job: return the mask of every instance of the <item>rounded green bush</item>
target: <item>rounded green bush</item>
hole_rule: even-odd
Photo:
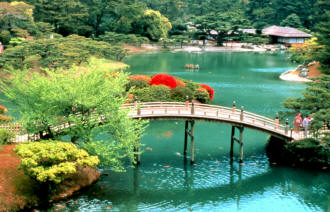
[[[186,87],[177,87],[171,90],[171,99],[174,101],[186,101],[186,97],[188,96],[190,100],[193,96],[193,94],[192,90]]]
[[[15,134],[12,132],[5,129],[0,128],[0,144],[6,144],[10,142],[10,139],[15,137]]]
[[[195,94],[195,99],[200,102],[203,103],[208,103],[210,99],[210,96],[207,90],[205,89],[199,89]]]
[[[126,85],[126,89],[127,91],[134,87],[137,89],[139,89],[144,88],[149,86],[149,85],[146,81],[142,80],[130,80],[128,84]]]
[[[143,102],[149,102],[166,101],[170,101],[171,99],[171,90],[168,86],[162,85],[155,85],[147,87],[140,89],[139,89],[133,92],[133,94],[137,97],[138,101]]]
[[[78,165],[83,166],[87,166],[94,167],[98,165],[100,161],[97,156],[90,156],[85,150],[79,149],[74,144],[66,142],[54,141],[43,141],[39,142],[34,142],[22,143],[18,145],[14,150],[21,159],[20,167],[24,172],[26,174],[32,178],[40,182],[52,182],[57,184],[63,181],[64,177],[69,174],[75,173]]]

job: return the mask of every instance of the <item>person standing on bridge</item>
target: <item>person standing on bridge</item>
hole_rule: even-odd
[[[294,130],[297,134],[299,131],[300,127],[302,124],[302,118],[301,113],[298,113],[295,118],[293,123],[294,125]]]
[[[274,121],[275,123],[275,129],[278,129],[279,127],[280,122],[279,119],[279,115],[280,114],[276,113],[276,117]]]
[[[312,119],[308,116],[306,117],[305,117],[302,123],[302,125],[304,129],[304,137],[307,137],[308,133],[308,127],[309,123],[311,120]]]

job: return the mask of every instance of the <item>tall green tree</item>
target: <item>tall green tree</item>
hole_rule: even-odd
[[[329,124],[330,116],[330,75],[324,75],[317,80],[317,81],[309,83],[307,89],[303,93],[303,98],[288,98],[283,104],[284,107],[289,109],[294,112],[302,112],[306,115],[311,115],[314,119],[312,125],[316,131],[322,128],[324,124]]]
[[[133,32],[149,38],[150,40],[157,41],[161,39],[162,38],[166,38],[168,34],[168,32],[172,27],[172,26],[169,20],[158,11],[150,10],[146,10],[143,15],[137,20],[133,23]]]
[[[301,28],[303,27],[300,19],[299,16],[298,16],[294,13],[293,13],[287,17],[283,20],[281,21],[280,25],[283,26],[287,26],[295,28]]]
[[[33,12],[35,20],[39,22],[44,22],[49,23],[55,27],[55,32],[63,35],[76,34],[85,35],[89,35],[92,31],[91,27],[87,25],[89,15],[88,12],[88,8],[78,0],[32,0],[27,0],[27,2],[32,4],[35,8]]]
[[[126,55],[126,51],[121,46],[113,45],[105,42],[97,41],[77,35],[73,35],[66,37],[61,37],[52,39],[40,40],[31,40],[25,41],[13,47],[6,50],[0,58],[0,68],[10,69],[12,67],[15,69],[24,69],[24,67],[31,68],[53,68],[53,69],[70,67],[74,64],[79,65],[86,62],[92,56],[115,60],[122,60]]]
[[[121,107],[127,101],[127,94],[125,85],[128,81],[128,74],[121,72],[115,73],[104,64],[104,61],[100,62],[93,60],[86,66],[75,67],[71,69],[55,72],[46,70],[44,74],[16,71],[13,75],[13,79],[1,83],[1,89],[11,102],[19,107],[22,117],[21,121],[29,134],[40,134],[41,138],[46,139],[58,139],[65,135],[74,143],[79,143],[91,153],[100,157],[102,165],[107,165],[117,171],[123,170],[123,159],[129,159],[133,162],[135,161],[133,148],[139,146],[139,142],[145,126],[145,122],[138,120],[133,120],[128,116],[129,110]],[[103,135],[103,139],[100,139],[100,135]]]
[[[320,52],[316,55],[316,59],[321,62],[323,74],[324,73],[329,75],[330,73],[330,9],[324,13],[322,17],[324,20],[317,25],[318,35],[318,40],[319,44],[323,47]]]
[[[4,44],[8,44],[12,36],[13,37],[20,37],[25,38],[31,34],[36,34],[37,28],[34,22],[33,13],[33,6],[28,4],[24,2],[0,2],[0,41]]]
[[[214,13],[209,14],[204,16],[198,17],[195,23],[200,34],[205,34],[212,37],[216,40],[217,40],[217,44],[218,46],[222,46],[224,41],[229,37],[235,35],[235,33],[239,33],[238,29],[241,28],[245,28],[243,27],[249,26],[249,24],[248,20],[244,18],[243,13],[240,11],[226,11],[228,12],[218,13],[214,14]]]

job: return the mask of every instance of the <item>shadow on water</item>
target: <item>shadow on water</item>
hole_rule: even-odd
[[[308,172],[301,170],[297,170],[293,171],[289,168],[275,167],[268,167],[265,172],[248,177],[244,176],[245,171],[250,167],[228,160],[225,165],[227,173],[218,177],[227,177],[227,183],[209,186],[195,186],[199,184],[198,168],[190,164],[190,160],[184,159],[180,175],[179,173],[176,180],[183,180],[183,185],[175,188],[157,186],[158,181],[154,182],[156,185],[146,185],[140,182],[145,181],[148,174],[145,170],[137,167],[130,169],[124,176],[120,174],[109,172],[108,176],[102,178],[101,182],[87,190],[77,199],[80,202],[93,202],[95,208],[105,208],[107,204],[111,204],[111,208],[128,211],[159,210],[169,210],[175,208],[179,210],[198,208],[216,208],[223,204],[228,204],[235,205],[235,210],[239,210],[243,206],[252,199],[262,196],[273,198],[270,192],[276,192],[285,203],[285,198],[296,199],[301,205],[307,205],[312,208],[324,211],[328,211],[330,203],[324,200],[329,198],[329,184],[325,183],[329,176],[327,173]],[[130,181],[131,185],[125,188],[108,184],[114,180]],[[118,175],[123,176],[118,179]],[[165,179],[159,179],[160,182]],[[66,205],[70,208],[70,204]]]

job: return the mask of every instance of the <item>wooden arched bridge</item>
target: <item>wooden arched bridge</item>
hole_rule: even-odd
[[[226,107],[215,105],[181,102],[149,102],[151,103],[128,104],[123,107],[131,107],[130,116],[135,119],[164,120],[185,120],[184,155],[187,155],[187,149],[188,137],[190,137],[191,151],[191,162],[194,163],[194,127],[195,121],[199,121],[199,120],[226,123],[232,125],[230,155],[233,156],[234,141],[239,143],[240,162],[243,162],[243,133],[245,127],[261,131],[286,140],[292,140],[301,138],[301,133],[295,133],[290,129],[287,121],[285,126],[280,124],[277,121],[251,112],[244,111],[243,107],[240,109]],[[239,138],[235,138],[235,129],[239,129]],[[138,162],[140,161],[138,157]]]
[[[158,102],[140,103],[134,102],[136,103],[123,105],[122,108],[130,108],[129,115],[134,119],[163,120],[185,120],[184,155],[187,155],[187,151],[188,137],[190,137],[191,153],[191,162],[193,163],[195,158],[194,155],[194,127],[195,121],[208,121],[225,123],[232,125],[231,139],[230,140],[231,144],[230,155],[233,156],[234,141],[239,144],[240,161],[242,162],[243,158],[243,133],[245,127],[253,129],[267,133],[285,140],[296,140],[303,137],[301,132],[296,133],[289,129],[288,121],[284,126],[275,120],[250,112],[244,111],[243,107],[239,109],[214,105],[194,103],[184,102]],[[17,142],[27,141],[33,137],[35,141],[39,137],[35,135],[21,135],[16,138]],[[69,128],[70,124],[65,124],[55,127],[58,131],[65,128]],[[239,133],[238,139],[235,135],[236,129],[238,129]],[[16,126],[16,128],[21,128],[21,126]],[[139,164],[140,158],[137,159]],[[103,118],[97,118],[101,120]]]

